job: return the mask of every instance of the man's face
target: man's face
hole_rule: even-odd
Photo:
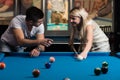
[[[33,26],[38,27],[43,23],[43,17],[42,19],[38,19],[38,21],[36,22],[31,21],[33,20],[27,21],[27,26],[31,27],[32,29]]]
[[[78,25],[79,23],[80,25],[80,17],[78,16],[70,16],[70,22],[73,27],[77,27]]]
[[[43,22],[43,17],[42,19],[38,19],[38,21],[34,23],[33,22],[33,26],[37,27],[41,25]]]

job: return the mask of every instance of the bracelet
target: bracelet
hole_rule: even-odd
[[[42,48],[39,47],[35,48],[39,51],[42,51]]]

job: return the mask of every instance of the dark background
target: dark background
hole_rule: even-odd
[[[118,52],[119,50],[120,52],[120,0],[114,0],[114,32],[115,36],[114,43],[114,51]]]

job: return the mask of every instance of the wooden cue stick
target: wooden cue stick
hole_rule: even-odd
[[[78,55],[78,53],[72,45],[72,48],[74,52],[74,53]]]

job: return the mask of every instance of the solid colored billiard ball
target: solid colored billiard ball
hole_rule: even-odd
[[[101,68],[98,67],[94,69],[95,76],[96,75],[100,75],[101,72]]]
[[[50,62],[46,62],[48,63],[45,63],[45,66],[48,70],[51,66],[51,63]]]
[[[67,77],[62,80],[69,80],[71,79]]]
[[[102,67],[101,70],[103,74],[106,74],[108,71],[108,67]]]
[[[108,62],[104,61],[103,63],[102,61],[102,67],[108,67]]]
[[[34,69],[32,72],[32,73],[34,77],[38,77],[40,75],[40,71],[38,69]]]
[[[49,60],[51,63],[55,62],[55,58],[51,56],[49,59]]]
[[[3,62],[0,62],[0,69],[4,69],[6,66],[7,65]]]

